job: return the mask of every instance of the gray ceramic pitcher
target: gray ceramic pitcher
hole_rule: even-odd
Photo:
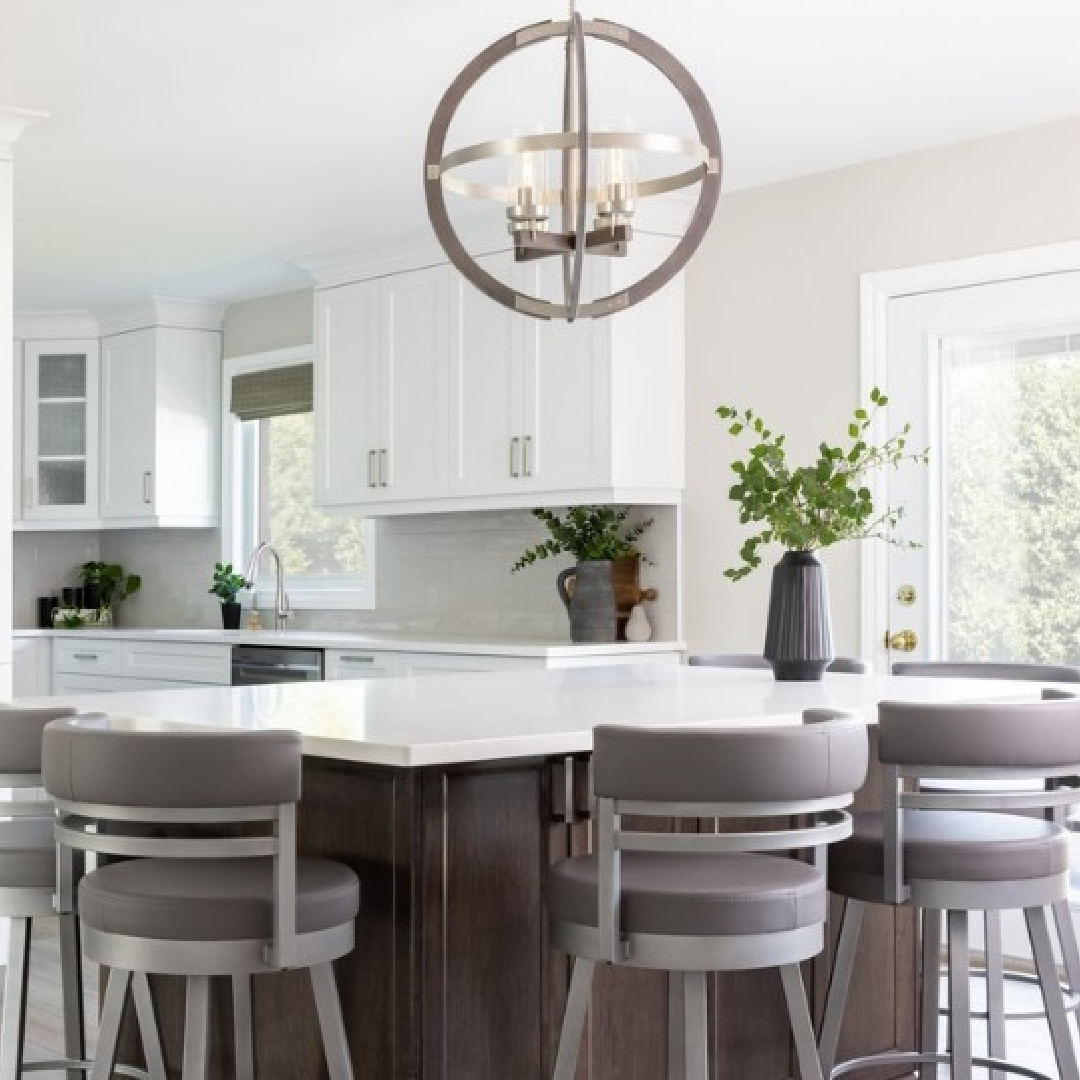
[[[617,638],[617,619],[616,600],[611,576],[612,564],[610,560],[583,561],[559,574],[556,583],[559,594],[567,608],[570,618],[571,640],[576,643],[599,643],[614,642]]]

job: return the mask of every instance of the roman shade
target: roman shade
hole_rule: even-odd
[[[311,412],[313,408],[313,364],[305,363],[286,367],[271,368],[237,375],[231,379],[230,411],[241,420],[254,420],[300,413]]]

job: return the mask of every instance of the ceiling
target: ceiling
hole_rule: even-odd
[[[308,282],[299,261],[420,232],[425,227],[420,165],[428,120],[445,86],[480,48],[520,25],[565,16],[564,0],[69,0],[4,0],[0,6],[0,104],[44,110],[52,116],[26,133],[16,151],[16,304],[21,310],[92,308],[152,294],[223,301],[295,288]],[[582,12],[626,23],[662,42],[692,70],[715,106],[724,146],[726,191],[1080,114],[1076,51],[1080,36],[1080,5],[1074,0],[844,0],[582,0]],[[561,76],[558,54],[537,54],[477,97],[461,137],[504,135],[556,95]],[[591,75],[603,109],[682,129],[685,118],[667,113],[678,104],[603,55]]]

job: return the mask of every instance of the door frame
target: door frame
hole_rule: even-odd
[[[860,400],[866,400],[872,387],[888,388],[888,308],[891,300],[910,295],[1080,270],[1080,240],[1063,242],[901,268],[859,274]],[[860,655],[876,662],[887,655],[882,636],[888,624],[888,546],[883,543],[860,544]],[[887,478],[879,472],[870,484],[876,503],[884,498]],[[885,423],[880,420],[872,434],[878,440],[885,437]]]

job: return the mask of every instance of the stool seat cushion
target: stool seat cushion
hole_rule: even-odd
[[[788,858],[746,853],[690,854],[664,852],[625,852],[622,856],[622,927],[626,932],[674,935],[734,935],[779,932],[812,925],[825,920],[827,899],[822,870]],[[595,855],[565,860],[551,868],[548,883],[549,910],[553,919],[589,926],[598,925],[598,869]]]
[[[0,823],[0,888],[39,888],[52,889],[55,884],[56,860],[54,838],[54,824],[52,818],[19,818]]]
[[[995,882],[1049,877],[1067,871],[1069,855],[1067,836],[1060,826],[1038,818],[997,813],[918,810],[903,813],[904,873],[906,880],[980,881]],[[846,879],[884,876],[883,814],[869,812],[853,814],[853,836],[829,848],[829,889],[843,894]]]
[[[146,858],[110,864],[87,875],[79,884],[79,914],[86,927],[108,933],[174,941],[228,941],[272,938],[272,864],[269,858],[227,859],[160,859]],[[353,871],[342,864],[326,860],[301,858],[297,860],[297,927],[299,934],[325,930],[353,920],[359,909],[359,883]]]

